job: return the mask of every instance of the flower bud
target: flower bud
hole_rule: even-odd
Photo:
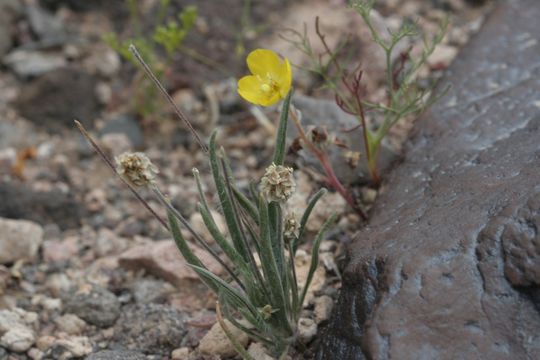
[[[289,212],[286,216],[284,220],[284,229],[283,236],[286,241],[290,241],[298,239],[299,235],[300,225],[294,212]]]

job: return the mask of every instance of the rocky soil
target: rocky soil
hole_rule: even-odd
[[[128,32],[130,24],[126,7],[122,2],[92,1],[0,0],[0,360],[47,359],[223,359],[236,357],[216,323],[215,298],[186,265],[166,232],[115,178],[72,125],[75,118],[89,128],[110,157],[128,150],[144,150],[160,169],[158,183],[177,209],[199,230],[204,226],[195,210],[197,196],[190,170],[196,166],[207,180],[208,164],[186,129],[164,104],[156,117],[142,118],[133,112],[130,82],[136,70],[102,42],[102,36],[109,31]],[[196,128],[206,136],[215,127],[219,127],[219,143],[226,148],[241,187],[258,178],[272,156],[273,122],[277,109],[255,112],[236,95],[234,78],[245,72],[243,56],[235,56],[242,9],[240,2],[196,1],[201,15],[186,45],[227,68],[229,74],[179,54],[166,84],[176,103],[191,117]],[[365,84],[373,94],[381,93],[380,54],[373,50],[358,16],[346,8],[345,1],[308,0],[300,1],[274,0],[254,3],[251,21],[262,27],[245,35],[245,48],[268,47],[279,50],[299,66],[306,60],[279,37],[278,30],[292,27],[300,30],[304,21],[311,26],[317,14],[332,44],[350,32],[354,40],[351,46],[369,72]],[[300,325],[301,337],[307,349],[302,356],[295,348],[290,354],[294,359],[313,358],[340,289],[344,249],[363,224],[337,193],[330,193],[321,203],[307,228],[314,233],[332,211],[341,215],[338,224],[321,246],[321,260]],[[460,49],[479,28],[490,5],[461,0],[401,1],[379,0],[376,14],[379,25],[396,29],[403,20],[419,19],[422,30],[431,33],[447,12],[453,21],[447,36],[421,75],[423,81],[440,78]],[[341,112],[320,85],[318,79],[296,70],[297,106],[303,110],[306,123],[325,125],[351,147],[358,147],[359,134],[342,132],[356,122]],[[301,154],[288,160],[295,165],[298,188],[291,206],[304,207],[308,197],[324,185],[321,175],[309,158]],[[375,200],[377,191],[369,187],[362,161],[352,169],[338,152],[334,157],[339,176],[350,186],[368,210]],[[381,158],[381,168],[392,171],[414,119],[408,119],[394,129]],[[153,23],[156,1],[141,1],[146,26]],[[259,344],[241,339],[256,359],[269,359]],[[296,259],[300,275],[309,265],[309,243]],[[148,192],[141,195],[162,215],[163,211]],[[216,273],[222,271],[200,249],[196,249]],[[171,1],[178,10],[190,2]],[[216,204],[211,186],[207,196]]]

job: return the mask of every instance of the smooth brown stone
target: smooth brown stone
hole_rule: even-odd
[[[473,38],[451,66],[443,83],[452,83],[452,90],[418,122],[407,149],[405,161],[386,177],[382,192],[373,209],[368,226],[361,232],[350,250],[350,261],[344,274],[341,294],[329,324],[321,339],[317,359],[357,360],[362,359],[540,359],[540,27],[540,2],[536,0],[507,0],[499,3],[478,35]]]

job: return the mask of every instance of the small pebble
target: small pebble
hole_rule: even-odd
[[[333,299],[330,296],[324,295],[323,296],[315,298],[314,302],[315,304],[314,310],[316,323],[319,324],[324,321],[328,320],[331,314],[334,303]]]
[[[172,360],[187,360],[189,359],[190,349],[186,347],[181,347],[183,348],[178,348],[172,351],[172,352],[171,356]]]
[[[315,336],[317,332],[317,325],[314,320],[313,320],[309,318],[300,318],[298,324],[298,332],[300,340],[304,343],[309,343]]]

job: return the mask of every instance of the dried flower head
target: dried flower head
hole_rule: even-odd
[[[155,182],[155,175],[160,172],[157,168],[144,153],[139,152],[131,153],[127,152],[115,157],[117,167],[116,168],[120,176],[130,183],[136,186],[147,186]]]
[[[283,236],[286,241],[296,240],[299,236],[300,225],[297,219],[295,212],[289,212],[286,216],[284,220],[284,229]]]
[[[273,201],[278,202],[284,202],[288,200],[295,190],[296,186],[293,175],[293,170],[292,168],[272,163],[266,170],[264,175],[261,180],[261,191],[263,195],[269,202]]]

